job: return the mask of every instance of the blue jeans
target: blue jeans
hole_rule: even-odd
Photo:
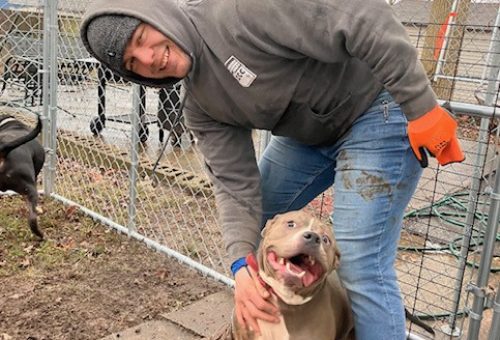
[[[410,147],[406,132],[407,120],[396,103],[386,91],[382,91],[367,111],[355,121],[351,129],[335,145],[318,147],[305,145],[284,137],[273,137],[261,158],[259,166],[262,177],[264,221],[279,213],[302,208],[333,184],[334,200],[332,219],[335,235],[341,254],[341,263],[338,273],[349,294],[353,310],[357,340],[394,340],[405,339],[405,318],[402,300],[394,266],[404,210],[414,192],[422,170]]]

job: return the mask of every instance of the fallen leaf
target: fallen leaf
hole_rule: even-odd
[[[24,295],[19,293],[18,294],[14,294],[9,297],[11,299],[16,300],[22,297]]]
[[[76,243],[74,239],[70,238],[65,238],[63,241],[57,244],[57,247],[64,250],[70,250],[75,248],[76,247]]]
[[[161,280],[164,280],[168,275],[168,271],[166,270],[159,270],[159,271],[155,273],[155,276]]]
[[[22,268],[26,268],[30,266],[31,264],[31,259],[28,257],[27,257],[23,259],[19,265]]]
[[[32,253],[32,252],[34,248],[34,246],[32,245],[29,246],[24,248],[23,250],[24,252],[29,254]]]
[[[77,213],[78,209],[78,207],[74,205],[71,205],[67,207],[65,211],[65,215],[67,218],[71,218],[72,217]]]

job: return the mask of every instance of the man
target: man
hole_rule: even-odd
[[[155,0],[142,3],[131,0],[97,0],[88,11],[81,27],[82,40],[91,54],[125,79],[151,86],[167,86],[183,78],[187,94],[184,112],[186,124],[196,136],[214,187],[226,248],[233,262],[231,269],[235,277],[235,312],[240,323],[258,332],[257,318],[277,322],[277,308],[267,300],[268,293],[258,282],[255,272],[240,269],[245,265],[244,257],[257,248],[261,226],[274,214],[301,208],[332,184],[335,192],[333,223],[337,240],[342,256],[339,274],[348,291],[353,309],[357,339],[405,339],[404,311],[394,268],[397,245],[404,210],[414,191],[427,157],[425,149],[435,156],[441,165],[464,160],[456,136],[456,124],[447,112],[438,106],[424,71],[402,25],[394,18],[391,8],[382,0],[363,1],[359,0]],[[273,137],[258,166],[251,136],[252,129],[272,130]]]

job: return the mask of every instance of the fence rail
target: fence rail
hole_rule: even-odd
[[[41,115],[45,121],[42,139],[48,156],[43,173],[43,189],[47,194],[64,203],[78,206],[87,214],[107,225],[133,237],[228,285],[233,284],[217,221],[212,188],[203,171],[203,162],[191,135],[183,124],[178,107],[184,95],[180,84],[164,92],[128,83],[113,75],[87,54],[79,38],[78,29],[83,12],[89,1],[79,0],[0,0],[0,112],[11,114],[27,122],[34,122],[35,114]],[[438,339],[461,337],[492,340],[500,338],[498,292],[500,279],[499,188],[500,156],[499,118],[500,20],[499,3],[447,0],[427,1],[399,1],[392,6],[417,49],[441,104],[449,105],[459,121],[459,135],[467,157],[464,163],[441,167],[432,159],[405,214],[396,267],[406,307],[434,328]],[[335,193],[328,190],[310,204],[309,208],[324,219],[331,211]],[[255,131],[255,146],[259,156],[269,139],[269,133]],[[429,336],[409,323],[409,338],[418,339]]]

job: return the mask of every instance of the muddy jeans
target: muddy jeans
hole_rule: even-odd
[[[387,92],[383,91],[365,113],[355,121],[349,132],[333,146],[315,147],[304,145],[288,138],[273,137],[259,163],[262,179],[264,221],[278,213],[302,208],[318,195],[333,185],[334,199],[332,218],[335,235],[341,254],[341,265],[338,271],[351,299],[355,322],[356,340],[394,340],[405,339],[405,317],[394,265],[404,210],[414,192],[422,170],[409,145],[406,131],[407,121],[400,109]]]

